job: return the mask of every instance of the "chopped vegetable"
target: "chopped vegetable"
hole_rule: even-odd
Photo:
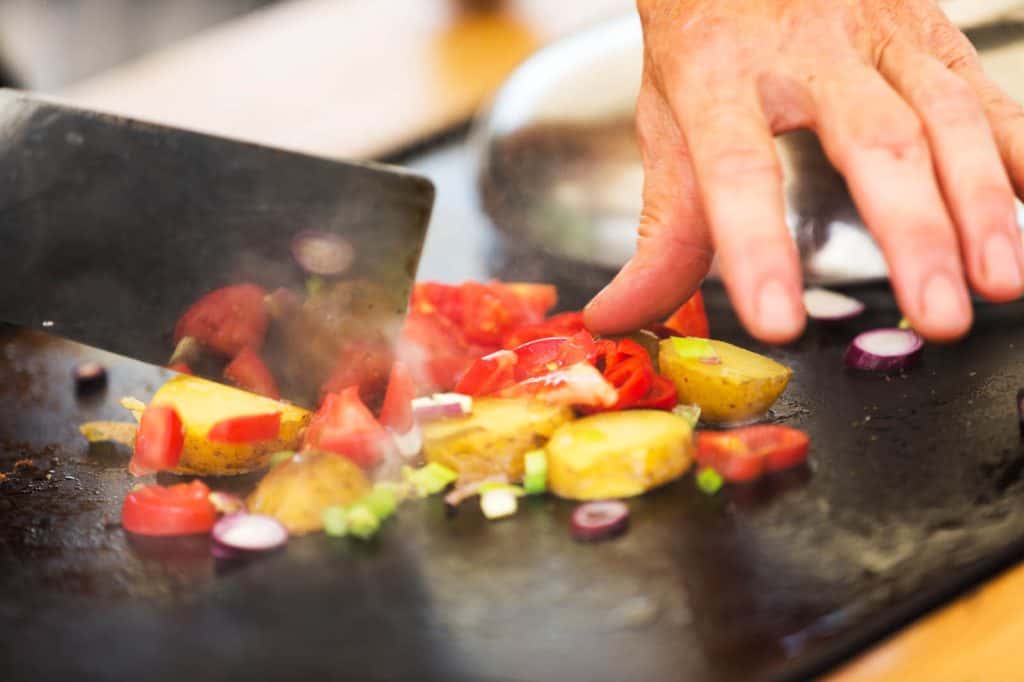
[[[507,350],[500,350],[479,358],[459,381],[455,388],[456,392],[472,396],[485,396],[490,395],[515,382],[515,367],[518,361],[516,352]]]
[[[362,503],[366,504],[381,521],[385,520],[394,514],[397,509],[399,500],[394,487],[389,485],[375,485],[369,494],[363,498]]]
[[[671,411],[678,403],[678,393],[674,383],[669,378],[659,375],[655,375],[651,388],[647,395],[634,404],[632,408],[639,409],[653,409]]]
[[[908,319],[902,316],[898,324],[898,329],[903,330],[911,330],[912,326]]]
[[[703,492],[709,495],[715,495],[722,487],[725,481],[720,474],[712,468],[703,466],[700,470],[696,478],[698,486]]]
[[[685,420],[667,412],[648,410],[596,414],[561,426],[552,436],[546,447],[548,458],[548,487],[556,495],[570,499],[591,500],[634,496],[678,478],[689,468],[693,455],[692,432]]]
[[[79,394],[91,393],[105,387],[107,383],[107,370],[100,362],[90,361],[76,364],[72,372],[73,378],[76,385],[76,389]]]
[[[692,429],[696,429],[696,427],[699,422],[701,414],[701,408],[696,405],[690,405],[680,404],[672,409],[672,413],[686,420]]]
[[[457,480],[459,476],[457,472],[436,462],[430,462],[423,467],[418,469],[407,467],[402,468],[403,479],[411,485],[416,496],[425,497],[441,492],[450,484]]]
[[[852,369],[881,372],[901,371],[913,367],[920,358],[924,344],[923,340],[915,331],[899,329],[877,329],[859,334],[850,344],[844,357],[845,364]]]
[[[779,397],[787,385],[792,374],[790,369],[768,358],[730,344],[713,340],[708,341],[719,359],[719,364],[708,364],[699,358],[683,357],[676,352],[677,342],[674,338],[661,342],[660,361],[661,371],[676,385],[679,402],[698,405],[701,409],[701,419],[710,424],[733,424],[745,422],[761,417]]]
[[[547,456],[545,450],[534,450],[525,454],[524,459],[524,467],[523,486],[528,495],[541,494],[547,491],[547,477],[548,473]]]
[[[355,259],[355,251],[351,243],[345,238],[333,233],[309,230],[299,234],[292,240],[292,252],[296,261],[305,271],[314,275],[333,276],[339,275],[346,271]]]
[[[804,306],[809,317],[816,320],[828,322],[833,321],[842,321],[850,319],[863,313],[865,309],[864,304],[856,299],[836,292],[820,288],[812,288],[804,291],[803,298]]]
[[[269,457],[269,465],[273,467],[284,462],[289,460],[296,455],[295,451],[278,451]]]
[[[498,487],[485,490],[481,487],[480,503],[481,509],[485,517],[490,520],[494,520],[514,515],[518,507],[517,496],[514,491],[506,487]]]
[[[103,442],[114,442],[130,447],[134,446],[138,426],[134,423],[128,422],[117,422],[99,421],[97,422],[88,422],[80,425],[79,430],[90,443]]]
[[[614,405],[618,399],[618,393],[610,382],[592,365],[586,362],[579,363],[519,382],[503,389],[496,394],[501,397],[512,398],[530,397],[554,405],[574,405],[600,408]]]
[[[281,424],[281,412],[234,417],[217,422],[209,429],[208,438],[211,442],[224,443],[254,443],[277,439]]]
[[[265,289],[254,284],[239,284],[218,289],[207,294],[197,301],[185,312],[176,325],[174,337],[176,344],[186,337],[193,337],[204,346],[227,357],[234,357],[247,346],[257,350],[261,348],[269,323],[269,318],[264,305]]]
[[[218,552],[222,556],[232,553],[242,556],[246,554],[266,552],[284,547],[288,539],[288,531],[279,521],[268,515],[239,513],[223,517],[212,529],[212,536],[216,547],[228,550],[228,552]]]
[[[214,491],[209,494],[208,498],[218,513],[223,515],[232,514],[245,511],[245,505],[243,500],[236,495],[220,491]]]
[[[527,495],[525,489],[520,486],[510,484],[506,482],[496,481],[485,481],[480,484],[478,491],[481,495],[494,490],[506,490],[517,498]]]
[[[416,398],[412,400],[412,408],[415,419],[421,423],[447,418],[463,416],[472,413],[473,397],[457,393],[440,393],[425,397]]]
[[[357,386],[351,386],[338,394],[328,394],[310,423],[303,440],[303,449],[323,450],[345,456],[366,469],[377,464],[394,446],[391,436],[377,421],[361,400]]]
[[[170,536],[209,533],[216,521],[216,511],[209,499],[210,489],[199,480],[170,486],[150,485],[134,489],[127,495],[122,508],[122,526],[131,533],[152,536]]]
[[[589,332],[583,330],[570,337],[559,337],[543,338],[528,342],[513,349],[516,356],[514,375],[515,381],[522,381],[547,374],[583,362],[594,362],[600,349]]]
[[[805,433],[790,427],[778,425],[759,425],[739,429],[718,432],[704,431],[697,435],[697,461],[704,467],[713,469],[729,482],[743,482],[757,479],[764,472],[778,471],[796,466],[805,461],[809,446],[809,438]]]
[[[629,515],[629,507],[624,503],[617,500],[603,500],[589,502],[579,505],[574,511],[571,518],[571,528],[573,536],[578,540],[587,541],[593,541],[611,537],[623,532],[628,527]]]
[[[478,494],[482,486],[492,483],[508,484],[508,477],[502,474],[496,474],[481,480],[474,481],[469,483],[460,483],[453,488],[444,498],[445,504],[455,508],[465,500]]]
[[[251,348],[247,347],[240,351],[224,369],[224,377],[240,388],[275,400],[280,398],[279,390],[272,374],[258,353]]]
[[[371,490],[369,483],[361,469],[347,458],[324,452],[307,451],[294,456],[270,470],[247,500],[247,506],[251,513],[267,514],[279,520],[293,534],[302,534],[321,530],[324,509],[333,506],[347,506],[365,497]]]
[[[366,504],[357,503],[347,510],[346,518],[348,529],[348,533],[366,541],[374,536],[380,527],[380,520]]]
[[[404,434],[409,432],[415,425],[412,402],[415,397],[415,386],[411,374],[405,364],[399,361],[394,363],[392,367],[379,419],[380,423],[394,432]]]
[[[325,281],[321,276],[313,275],[306,280],[305,285],[306,292],[309,297],[315,297],[323,291],[326,285]]]
[[[401,434],[392,432],[392,436],[394,444],[399,454],[405,458],[413,458],[420,454],[423,448],[423,436],[422,429],[415,422],[408,432]]]
[[[552,316],[541,322],[519,326],[505,339],[504,348],[512,349],[534,340],[557,337],[570,337],[585,330],[582,312],[567,312]]]
[[[180,416],[173,407],[158,405],[150,405],[143,413],[136,435],[133,456],[128,467],[135,477],[176,468],[180,460],[185,440],[185,433]]]
[[[664,325],[678,336],[687,337],[709,337],[709,325],[701,292],[699,290],[678,309],[665,321]]]
[[[322,519],[324,531],[328,536],[335,537],[344,537],[348,532],[348,512],[344,507],[338,506],[334,506],[323,509]]]

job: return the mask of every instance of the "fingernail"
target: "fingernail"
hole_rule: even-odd
[[[983,249],[983,264],[985,280],[990,287],[1009,290],[1018,290],[1022,285],[1022,274],[1016,254],[1017,247],[1005,233],[998,232],[991,235],[986,239]]]
[[[762,333],[772,336],[788,336],[796,332],[800,325],[800,318],[796,305],[787,288],[780,280],[774,279],[766,282],[761,286],[758,296],[757,314]]]
[[[956,285],[950,275],[941,272],[931,275],[926,282],[923,293],[923,305],[924,317],[933,324],[948,327],[951,323],[959,321],[963,314],[960,289]]]

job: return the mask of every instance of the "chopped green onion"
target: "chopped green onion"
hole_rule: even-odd
[[[904,317],[902,317],[897,327],[902,330],[911,330],[912,328],[910,323],[908,319]]]
[[[325,532],[328,536],[337,537],[344,537],[348,532],[348,523],[347,512],[345,508],[340,506],[334,506],[323,509],[322,518]]]
[[[382,521],[388,518],[396,511],[398,504],[398,497],[393,487],[380,484],[374,486],[373,490],[362,500],[378,518]]]
[[[514,485],[493,481],[488,481],[481,484],[478,488],[478,493],[482,495],[490,491],[503,490],[507,491],[516,497],[521,497],[527,494],[524,488]]]
[[[712,468],[702,468],[697,476],[697,483],[699,488],[705,493],[709,495],[714,495],[722,488],[724,481],[722,477],[717,471]]]
[[[379,489],[390,491],[394,496],[397,503],[401,503],[410,497],[412,492],[411,487],[407,482],[380,481],[374,485],[374,490]]]
[[[701,408],[697,405],[690,405],[680,404],[671,410],[676,415],[684,419],[692,429],[697,427],[701,414]]]
[[[672,345],[673,349],[678,356],[683,358],[704,360],[709,359],[716,359],[719,357],[709,339],[694,337],[672,337]]]
[[[518,507],[517,496],[506,487],[492,489],[485,491],[481,491],[480,503],[482,512],[487,519],[493,520],[510,516],[516,513]]]
[[[322,291],[325,285],[325,281],[322,277],[314,275],[308,278],[305,283],[308,296],[315,296]]]
[[[349,508],[346,515],[346,519],[348,527],[348,533],[365,540],[375,535],[380,527],[380,521],[378,517],[366,503],[362,502],[358,502]]]
[[[457,479],[459,475],[454,470],[439,464],[432,462],[419,469],[413,469],[409,467],[403,467],[403,477],[412,487],[417,497],[425,497],[440,492]]]
[[[289,451],[280,451],[271,455],[269,460],[271,468],[272,467],[276,466],[292,458],[295,454],[295,452]]]
[[[526,453],[524,460],[525,473],[523,479],[523,486],[527,494],[533,495],[545,493],[547,489],[547,475],[548,469],[546,452],[543,450],[536,450]]]

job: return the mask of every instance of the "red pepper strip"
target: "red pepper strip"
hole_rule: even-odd
[[[127,531],[137,534],[151,536],[172,536],[208,533],[215,523],[217,515],[214,506],[209,500],[210,489],[200,481],[196,480],[189,483],[183,483],[169,486],[151,485],[134,490],[127,495],[122,508],[122,525]]]
[[[400,434],[408,433],[414,427],[414,419],[412,407],[412,401],[416,396],[415,387],[412,376],[405,364],[397,361],[392,368],[379,419],[382,425]]]
[[[320,408],[312,418],[303,439],[303,449],[317,449],[345,456],[362,467],[367,468],[374,466],[395,446],[390,436],[360,399],[358,387],[351,386],[338,394],[332,393],[327,395]]]
[[[506,350],[500,350],[485,356],[477,360],[455,386],[455,392],[473,396],[484,396],[492,394],[507,386],[515,383],[515,369],[518,359],[515,352]]]
[[[280,394],[273,376],[257,352],[251,348],[246,347],[226,366],[223,373],[225,378],[241,388],[274,399],[280,399]]]
[[[678,394],[676,386],[671,380],[664,376],[660,375],[654,375],[652,386],[647,394],[633,405],[636,409],[644,409],[672,410],[678,403]]]
[[[701,292],[698,290],[692,297],[681,306],[665,321],[664,325],[680,336],[685,336],[709,338],[709,324],[705,309]]]
[[[269,323],[269,317],[264,303],[265,289],[254,284],[240,284],[215,290],[207,294],[194,303],[182,316],[176,325],[174,338],[176,343],[186,336],[194,337],[203,345],[228,357],[233,357],[247,346],[258,350],[262,345]]]
[[[181,419],[174,408],[167,406],[151,406],[144,410],[137,430],[133,455],[129,464],[129,471],[137,477],[160,471],[174,469],[178,464],[184,444],[184,431]]]
[[[618,361],[604,372],[604,376],[616,389],[618,393],[618,400],[608,409],[615,410],[620,410],[636,406],[638,402],[646,396],[653,385],[654,375],[653,367],[649,359],[633,356]]]
[[[279,436],[281,421],[281,412],[242,416],[225,419],[215,423],[208,432],[208,439],[212,442],[235,443],[250,443],[274,440]]]
[[[697,460],[702,466],[711,467],[728,481],[739,482],[755,480],[765,471],[776,471],[796,466],[805,460],[809,447],[809,437],[804,433],[794,428],[777,425],[758,425],[723,432],[703,431],[698,434],[697,445]]]

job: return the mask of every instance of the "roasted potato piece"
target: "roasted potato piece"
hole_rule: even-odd
[[[474,401],[472,414],[463,417],[439,420],[424,426],[424,452],[427,460],[441,464],[459,472],[460,482],[470,482],[496,475],[506,475],[509,480],[519,480],[524,474],[524,454],[543,445],[556,428],[574,418],[571,408],[528,399],[479,398]]]
[[[181,375],[172,379],[162,386],[153,397],[151,404],[172,406],[178,413],[186,430],[184,446],[176,473],[202,475],[234,475],[265,468],[272,453],[297,448],[303,429],[311,417],[311,413],[303,409],[193,376]],[[276,412],[282,412],[280,433],[277,439],[251,444],[239,444],[212,442],[207,437],[210,428],[217,422],[228,418]]]
[[[581,500],[603,499],[635,496],[680,477],[690,467],[694,448],[691,428],[685,420],[668,412],[649,410],[635,410],[594,415],[562,426],[556,430],[547,444],[549,489],[560,497]]]
[[[680,403],[698,405],[701,409],[701,419],[707,423],[726,425],[748,422],[763,415],[779,397],[787,385],[793,371],[771,359],[725,342],[700,340],[709,344],[717,357],[717,363],[709,363],[706,359],[694,357],[681,357],[677,351],[672,338],[661,341],[659,357],[660,372],[675,382]]]
[[[357,501],[370,492],[372,487],[361,469],[345,457],[331,453],[308,451],[296,455],[274,467],[263,479],[247,500],[248,512],[272,515],[293,534],[303,534],[318,531],[323,528],[322,513],[325,508],[333,506],[346,506]]]

